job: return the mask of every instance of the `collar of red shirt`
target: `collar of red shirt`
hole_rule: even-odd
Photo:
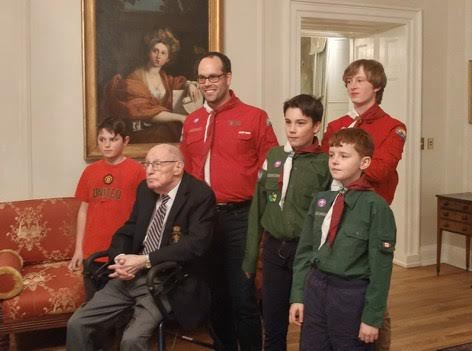
[[[204,106],[207,112],[210,113],[213,111],[215,115],[223,111],[232,109],[235,106],[241,102],[237,96],[235,94],[233,90],[229,90],[230,95],[230,99],[227,102],[220,106],[215,109],[213,109],[205,102]]]
[[[361,124],[363,122],[368,123],[372,123],[373,121],[382,117],[386,114],[385,113],[380,107],[378,104],[375,104],[372,106],[366,111],[361,115],[359,116],[361,120]]]

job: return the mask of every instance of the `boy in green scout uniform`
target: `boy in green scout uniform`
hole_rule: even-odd
[[[332,136],[329,143],[329,166],[332,177],[344,186],[340,191],[320,192],[313,200],[302,231],[294,263],[294,271],[291,295],[290,322],[302,326],[301,341],[301,350],[374,350],[374,344],[383,321],[391,275],[396,233],[396,228],[393,214],[385,200],[375,193],[369,183],[363,175],[363,171],[369,167],[374,147],[372,139],[366,132],[358,128],[347,128],[339,131]]]
[[[319,100],[310,95],[302,94],[292,98],[284,103],[285,132],[288,140],[285,146],[276,147],[270,150],[260,174],[250,211],[245,255],[242,267],[248,277],[255,273],[262,231],[265,231],[264,248],[262,256],[263,272],[262,294],[264,331],[264,349],[284,351],[286,347],[290,290],[292,281],[292,266],[299,236],[310,204],[314,196],[320,191],[328,189],[331,182],[328,166],[328,156],[322,153],[315,134],[319,131],[324,108]]]

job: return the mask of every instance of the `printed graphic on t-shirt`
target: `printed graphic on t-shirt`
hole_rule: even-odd
[[[119,200],[121,197],[121,190],[116,188],[110,188],[106,187],[108,188],[94,188],[92,193],[92,197],[95,199],[100,198],[103,200]]]

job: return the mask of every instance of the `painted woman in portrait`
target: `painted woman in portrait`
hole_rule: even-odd
[[[160,29],[144,39],[147,46],[147,63],[143,66],[137,68],[124,79],[119,73],[113,77],[107,88],[107,102],[109,113],[116,116],[128,118],[133,121],[133,130],[138,131],[148,127],[164,124],[168,122],[178,122],[179,129],[186,118],[186,114],[174,112],[175,89],[183,91],[183,103],[196,103],[203,100],[195,82],[188,81],[185,76],[173,76],[166,73],[164,67],[169,63],[180,48],[180,42],[169,29]],[[180,112],[184,112],[181,108]]]

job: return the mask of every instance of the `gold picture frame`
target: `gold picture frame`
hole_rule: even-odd
[[[173,0],[82,0],[83,79],[84,105],[84,154],[87,161],[98,159],[102,157],[97,146],[97,127],[101,120],[110,115],[107,109],[107,89],[115,74],[126,77],[137,64],[139,55],[142,60],[146,54],[137,47],[145,47],[145,39],[160,29],[170,30],[180,43],[180,51],[175,56],[172,69],[190,81],[194,79],[194,65],[200,55],[207,51],[220,51],[223,46],[222,24],[223,0],[190,0],[177,2]],[[132,135],[125,152],[128,157],[143,158],[150,147],[161,142],[178,142],[178,140],[170,141],[149,135],[147,139],[139,137],[136,131],[136,143]],[[181,129],[181,122],[169,122],[178,124]],[[158,6],[154,10],[150,6]]]

